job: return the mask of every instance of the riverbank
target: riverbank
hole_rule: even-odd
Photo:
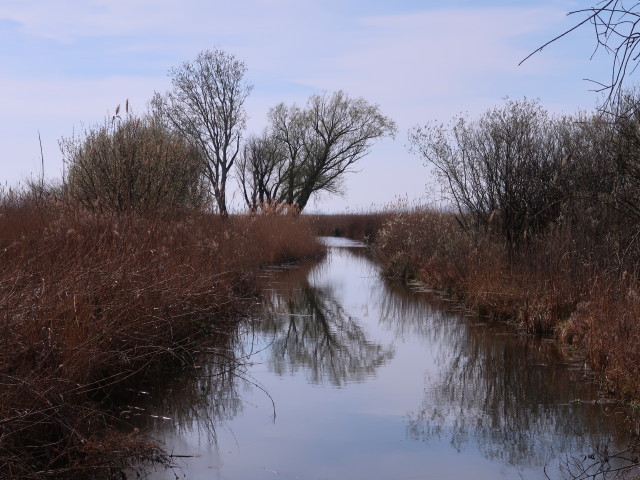
[[[429,209],[415,209],[411,211],[362,215],[353,221],[355,228],[344,225],[346,216],[324,216],[321,223],[326,230],[334,223],[344,232],[375,230],[372,247],[382,265],[383,274],[388,277],[419,281],[465,303],[480,314],[509,321],[527,333],[551,336],[571,348],[583,351],[588,365],[604,392],[626,402],[635,418],[633,429],[638,433],[640,412],[640,285],[634,272],[614,268],[616,252],[606,245],[587,245],[590,239],[562,229],[551,230],[526,242],[515,252],[490,233],[473,235],[463,231],[453,214]]]
[[[320,255],[324,248],[316,242],[314,233],[304,218],[231,216],[227,221],[206,213],[189,213],[173,219],[147,218],[134,215],[91,213],[70,202],[27,195],[5,195],[0,204],[0,328],[2,332],[2,352],[0,356],[0,468],[4,478],[106,478],[140,461],[168,462],[161,448],[135,429],[128,429],[114,414],[113,405],[123,405],[144,380],[174,367],[190,365],[202,338],[213,338],[221,350],[228,341],[241,315],[244,300],[256,293],[257,275],[262,267]]]
[[[184,375],[154,391],[137,419],[172,452],[182,454],[177,469],[151,473],[150,480],[215,478],[269,480],[276,478],[310,478],[383,480],[405,478],[443,478],[563,480],[594,463],[590,456],[606,451],[610,458],[600,471],[629,464],[615,454],[626,448],[629,437],[623,433],[624,418],[612,414],[612,405],[603,400],[594,384],[583,380],[580,359],[569,357],[556,345],[532,335],[519,335],[503,322],[479,322],[450,301],[439,300],[432,292],[420,292],[376,275],[378,265],[365,248],[347,239],[324,238],[330,253],[320,260],[265,275],[263,300],[255,322],[246,322],[236,343],[236,356],[251,354],[248,364],[231,371],[224,360],[208,357],[198,362],[202,367],[195,375]],[[598,466],[589,469],[597,478]]]

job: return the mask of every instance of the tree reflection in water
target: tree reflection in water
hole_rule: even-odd
[[[155,429],[160,431],[174,427],[178,433],[195,429],[208,435],[212,443],[216,443],[216,429],[235,417],[243,408],[243,393],[246,389],[261,388],[260,384],[246,372],[255,351],[268,346],[270,371],[278,375],[289,374],[303,370],[309,382],[316,384],[329,384],[339,387],[351,382],[361,382],[374,375],[377,368],[389,361],[393,356],[393,346],[383,346],[369,340],[358,319],[349,315],[328,289],[315,288],[308,280],[321,267],[316,263],[308,263],[266,277],[266,284],[255,321],[247,321],[222,352],[217,347],[201,358],[202,365],[199,371],[191,375],[183,376],[168,387],[159,387],[164,393],[158,396],[161,401],[151,408],[161,416],[171,418],[172,422],[151,420]]]
[[[364,249],[334,249],[326,263],[302,265],[267,277],[255,321],[247,321],[237,336],[203,356],[201,371],[172,383],[152,409],[155,415],[171,417],[171,421],[153,420],[155,431],[207,434],[214,445],[220,432],[244,427],[244,444],[277,456],[279,447],[266,448],[263,443],[276,437],[287,446],[279,461],[288,466],[293,462],[287,448],[295,450],[293,456],[310,464],[295,464],[299,470],[320,468],[311,452],[320,445],[327,450],[346,427],[353,449],[374,463],[378,457],[395,465],[395,454],[404,458],[397,468],[414,474],[430,462],[462,451],[469,465],[483,464],[479,457],[499,464],[498,470],[525,472],[524,478],[542,478],[543,469],[553,478],[571,478],[608,446],[614,451],[613,439],[621,446],[621,419],[605,411],[608,405],[592,403],[598,398],[596,389],[582,378],[585,373],[580,362],[547,341],[516,335],[503,324],[481,321],[434,295],[410,291],[404,286],[380,280]],[[279,414],[274,430],[255,431],[254,424],[243,424],[243,402],[260,403],[255,394],[262,388],[252,374],[269,383],[271,376],[305,376],[306,382],[342,388],[322,390],[322,398],[352,398],[343,412],[322,412],[306,391],[309,408],[296,400],[294,417]],[[230,474],[243,466],[246,458],[226,455],[225,467]],[[316,415],[330,420],[312,423],[315,429],[312,437],[300,426]],[[345,472],[350,472],[349,452],[326,453],[343,459]],[[356,432],[365,422],[374,422],[368,432],[386,432],[379,436]],[[285,389],[273,394],[284,404],[294,391]],[[608,468],[629,465],[621,460],[607,458]],[[368,382],[358,389],[344,388],[354,382]],[[380,395],[383,403],[358,395]],[[288,385],[305,390],[295,379]],[[280,381],[268,384],[277,391]],[[389,390],[402,385],[397,395]],[[331,408],[342,409],[337,399]],[[410,401],[403,397],[405,391],[412,395]],[[357,410],[365,402],[369,410]],[[251,362],[262,362],[255,370]],[[320,391],[313,389],[314,400]]]
[[[585,378],[586,371],[580,358],[574,358],[551,342],[536,338],[515,335],[510,327],[496,322],[480,321],[454,305],[430,295],[418,295],[401,286],[389,284],[377,298],[382,320],[401,337],[416,335],[423,337],[428,345],[435,349],[436,372],[426,371],[424,398],[417,410],[408,414],[407,433],[409,438],[426,442],[447,440],[459,453],[473,444],[486,458],[508,465],[540,470],[553,464],[571,478],[575,476],[576,464],[593,463],[593,454],[606,448],[613,453],[614,438],[620,444],[622,418],[614,412],[611,404],[598,397],[598,389]],[[609,468],[628,466],[631,453],[620,458],[610,458]],[[597,473],[592,467],[590,473]]]
[[[367,339],[365,331],[358,320],[348,315],[340,304],[327,292],[311,286],[306,282],[286,292],[274,292],[270,299],[274,312],[264,326],[262,331],[273,336],[271,364],[274,372],[278,374],[292,373],[302,369],[308,372],[308,380],[315,384],[328,382],[335,386],[341,386],[349,382],[359,382],[374,374],[375,370],[393,357],[393,348],[376,344]]]

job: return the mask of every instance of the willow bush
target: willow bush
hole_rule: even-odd
[[[60,141],[66,167],[66,188],[68,193],[83,206],[94,211],[110,211],[146,214],[157,213],[165,214],[171,212],[197,209],[205,205],[207,198],[207,190],[203,179],[204,163],[199,149],[149,116],[137,117],[127,114],[125,118],[115,117],[101,125],[89,128],[83,135],[64,138]]]

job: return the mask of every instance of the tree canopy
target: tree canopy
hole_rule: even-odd
[[[295,206],[300,212],[304,209],[313,195],[320,192],[340,193],[345,173],[354,171],[355,164],[370,152],[373,142],[378,138],[395,135],[396,127],[395,122],[382,114],[378,105],[372,104],[361,98],[351,98],[343,91],[312,95],[308,100],[305,108],[281,103],[270,110],[267,131],[244,152],[243,171],[240,176],[244,179],[243,188],[248,206],[255,207],[250,198],[273,200]]]
[[[205,160],[205,175],[211,185],[220,213],[223,217],[227,217],[226,188],[230,172],[240,152],[241,137],[246,125],[246,115],[243,104],[253,88],[245,79],[246,65],[232,55],[221,50],[205,50],[199,54],[194,61],[184,63],[179,67],[171,70],[170,75],[173,89],[163,95],[156,93],[152,102],[153,107],[157,116],[199,148]]]

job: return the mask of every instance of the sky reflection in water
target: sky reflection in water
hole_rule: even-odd
[[[155,415],[170,417],[173,421],[152,420],[154,435],[176,454],[200,456],[183,460],[183,470],[156,473],[152,478],[265,479],[444,479],[547,478],[568,478],[561,468],[569,459],[591,453],[593,446],[608,443],[615,433],[615,421],[602,406],[588,403],[596,399],[596,390],[582,380],[583,371],[553,344],[530,338],[519,338],[501,325],[483,323],[454,311],[456,306],[381,280],[365,249],[338,240],[324,261],[276,274],[269,281],[264,294],[271,313],[248,327],[238,340],[236,355],[252,352],[248,363],[238,367],[213,362],[203,367],[201,375],[179,380],[151,407]]]

